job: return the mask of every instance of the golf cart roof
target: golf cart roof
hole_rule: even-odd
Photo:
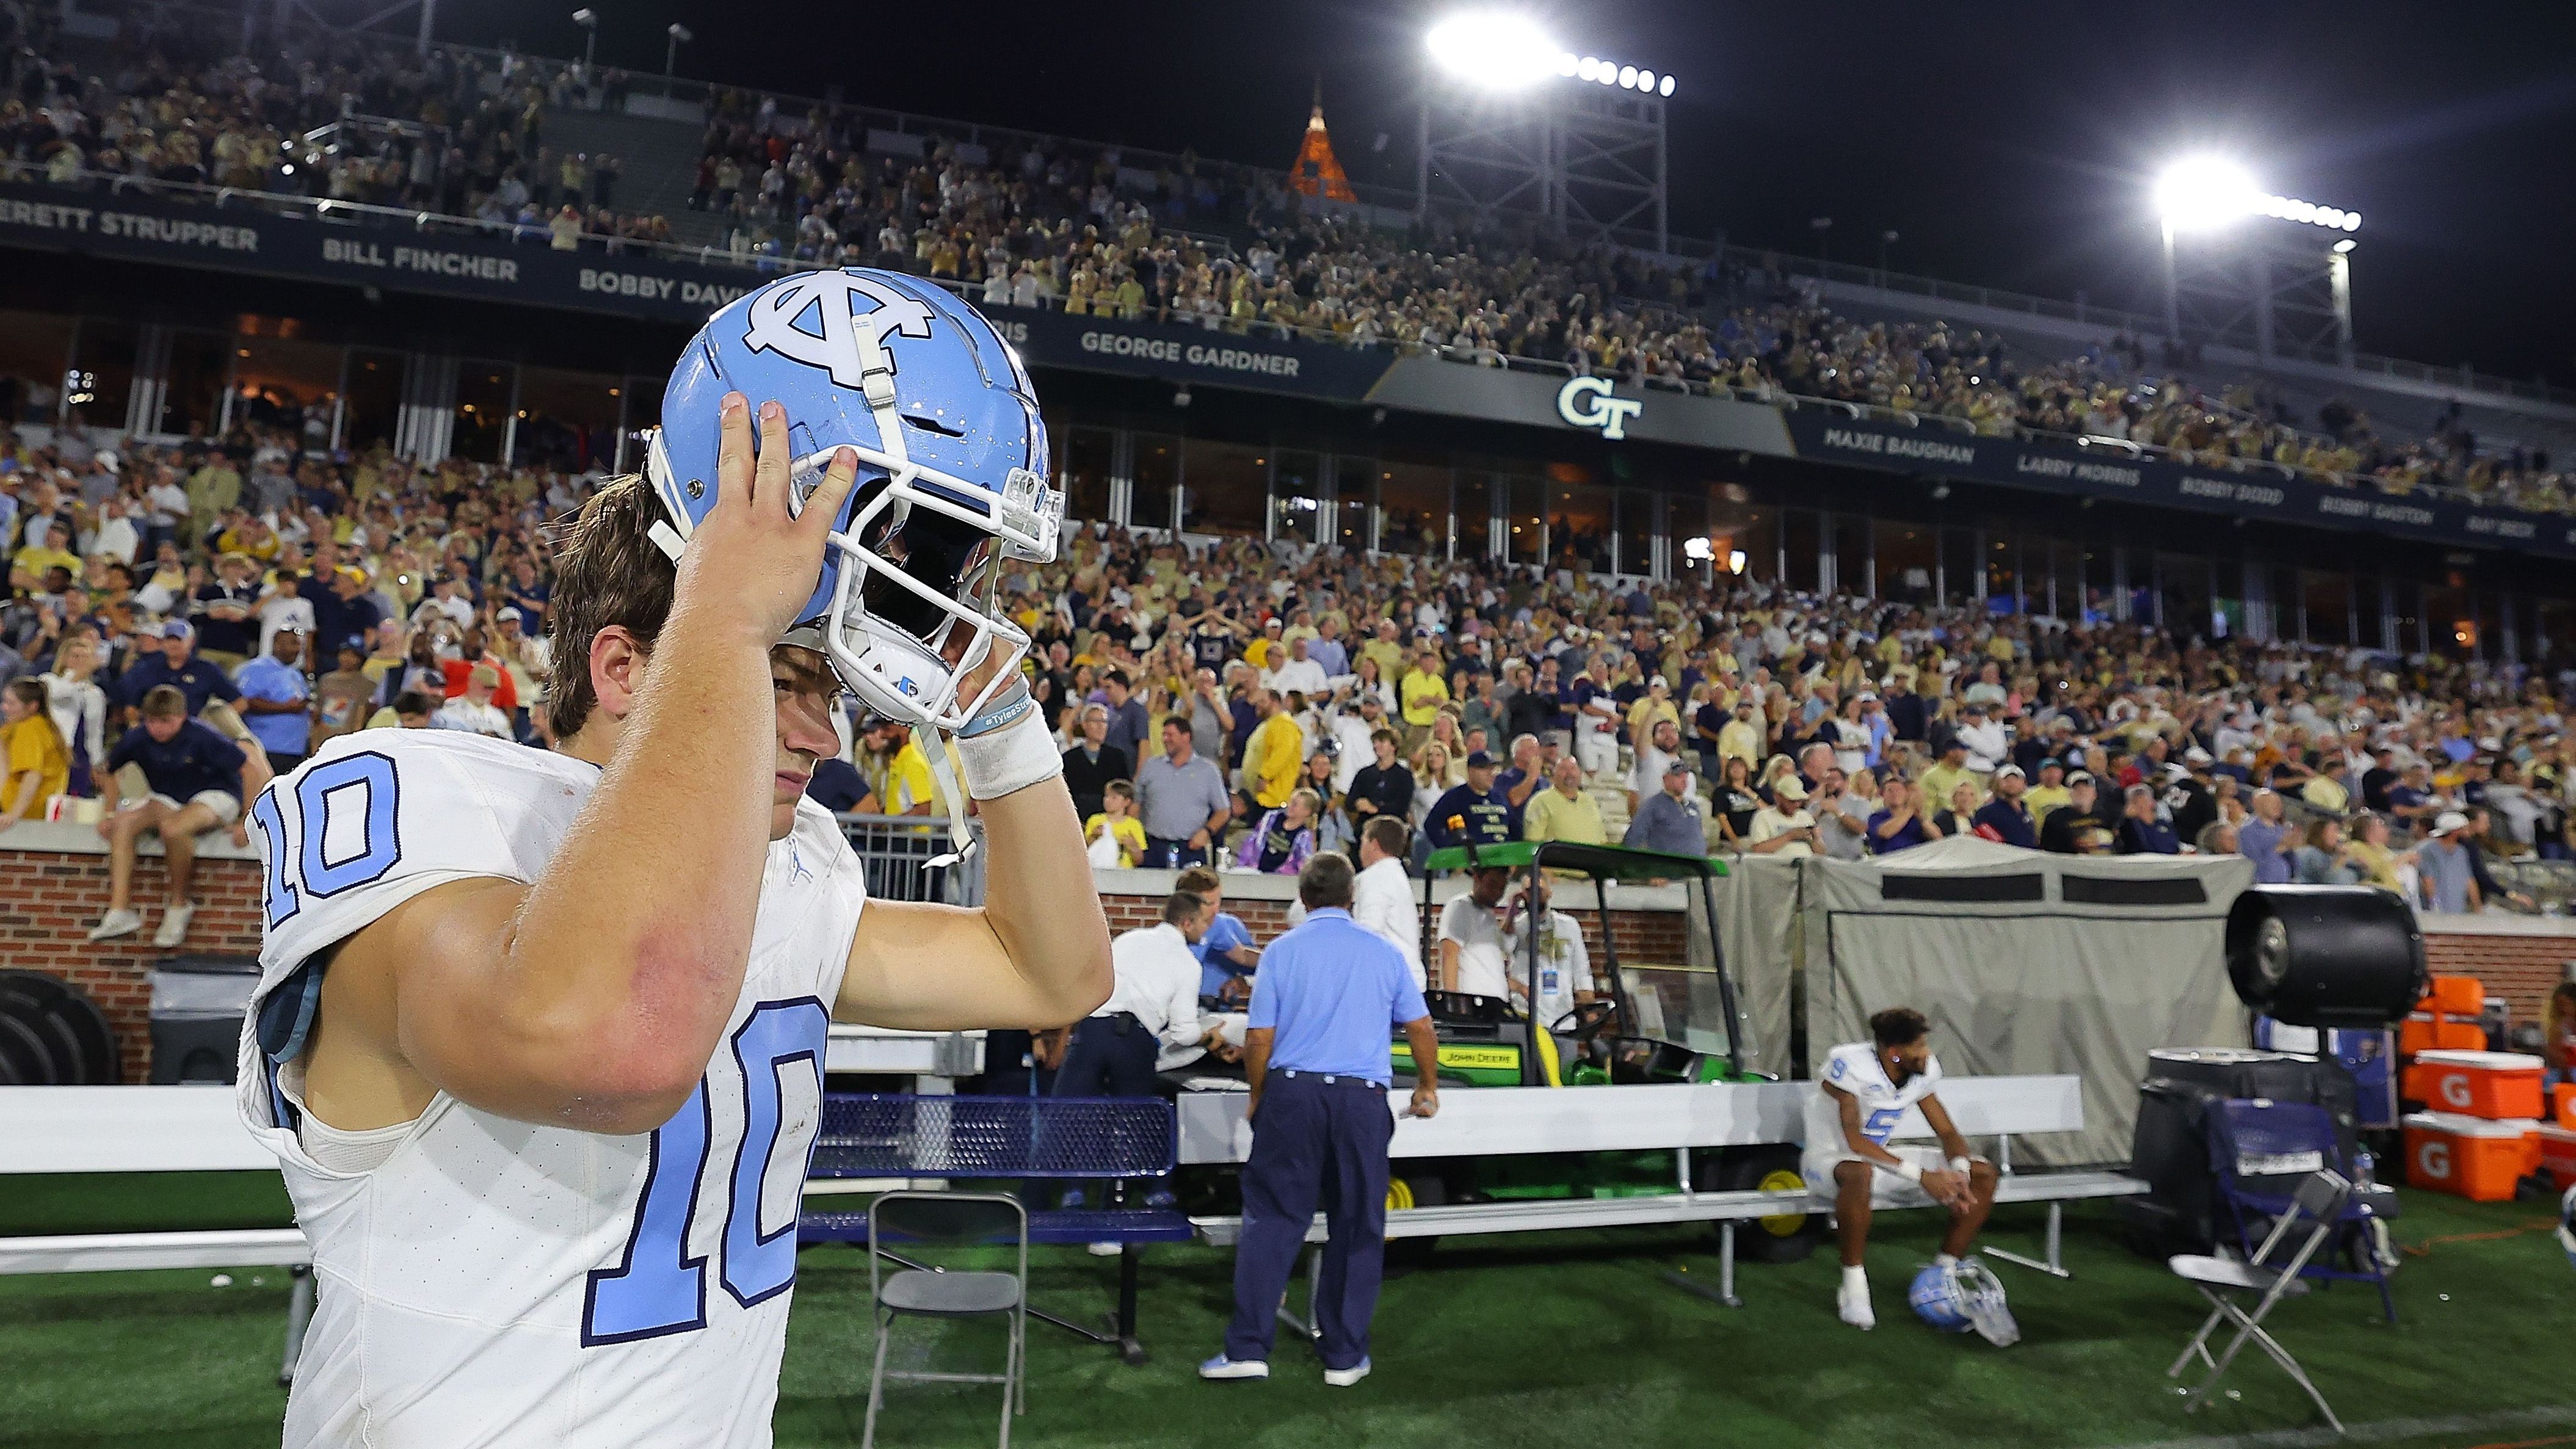
[[[1577,872],[1596,878],[1627,881],[1728,875],[1726,864],[1716,859],[1619,847],[1559,841],[1536,842],[1514,841],[1483,845],[1466,845],[1433,851],[1425,863],[1426,871],[1440,871],[1499,867],[1521,869],[1536,864],[1546,868]]]

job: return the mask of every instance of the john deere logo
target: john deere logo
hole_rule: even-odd
[[[1615,441],[1624,439],[1627,420],[1640,414],[1643,406],[1642,400],[1613,397],[1613,382],[1608,378],[1579,376],[1570,378],[1557,391],[1556,406],[1560,417],[1569,424],[1599,431],[1605,439]]]

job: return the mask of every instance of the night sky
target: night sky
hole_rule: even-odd
[[[2362,350],[2576,386],[2576,183],[2576,5],[2374,3],[2133,6],[1657,3],[1529,4],[1561,45],[1677,75],[1670,130],[1674,230],[1813,253],[1812,217],[1830,216],[1835,259],[1875,264],[1882,231],[1898,230],[1889,265],[1954,280],[2158,312],[2147,186],[2165,159],[2188,150],[2223,150],[2242,159],[2265,189],[2363,213],[2355,271],[2356,336]],[[598,0],[601,60],[658,72],[671,19],[697,32],[679,62],[684,75],[817,95],[836,82],[853,102],[1282,167],[1292,158],[1318,76],[1340,156],[1356,180],[1409,188],[1421,32],[1448,3],[1214,3],[718,4],[710,0]],[[578,55],[582,38],[569,13],[519,0],[443,0],[440,38]]]

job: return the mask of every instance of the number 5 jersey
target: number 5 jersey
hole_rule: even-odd
[[[320,1294],[287,1409],[285,1445],[494,1446],[768,1445],[794,1274],[797,1208],[818,1124],[827,1025],[864,900],[859,864],[827,811],[804,801],[790,836],[770,844],[745,984],[696,1093],[655,1132],[614,1137],[510,1120],[438,1094],[414,1122],[376,1132],[339,1132],[306,1114],[303,1055],[331,949],[411,896],[471,876],[535,882],[557,849],[600,773],[581,760],[460,732],[383,729],[339,738],[260,795],[253,808],[267,895],[261,977],[240,1045],[239,1099],[249,1127],[276,1152],[314,1259]]]

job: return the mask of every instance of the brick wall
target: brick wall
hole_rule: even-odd
[[[2546,997],[2564,977],[2566,963],[2576,960],[2576,932],[2539,934],[2427,929],[2425,935],[2427,962],[2431,972],[2477,976],[2489,998],[2503,998],[2514,1022],[2537,1021]],[[2506,918],[2516,924],[2561,924],[2565,918]]]
[[[260,883],[256,859],[211,842],[199,860],[194,884],[198,906],[185,944],[172,953],[151,946],[166,885],[157,846],[138,859],[131,897],[146,916],[143,930],[118,940],[93,944],[84,938],[106,908],[109,861],[92,828],[60,824],[28,824],[13,828],[0,857],[0,966],[46,972],[73,981],[99,1005],[117,1034],[125,1081],[143,1082],[149,1064],[149,973],[155,960],[171,953],[256,956],[260,939]]]

